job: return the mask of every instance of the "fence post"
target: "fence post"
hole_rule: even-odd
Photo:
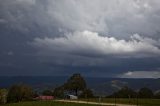
[[[136,99],[137,103],[137,106],[139,105],[138,102],[138,94]]]
[[[115,96],[115,106],[116,106],[116,94]]]

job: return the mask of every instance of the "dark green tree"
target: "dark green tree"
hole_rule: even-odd
[[[39,96],[39,95],[38,91],[34,91],[33,94],[33,98],[35,98]]]
[[[93,98],[94,97],[93,93],[91,89],[86,89],[80,94],[80,98]]]
[[[31,100],[33,96],[33,92],[31,87],[27,85],[21,84],[17,84],[19,85],[14,85],[9,89],[8,93],[7,102],[15,102],[26,101]]]
[[[62,86],[55,88],[53,94],[56,98],[64,98],[64,87]]]
[[[109,96],[107,97],[111,97],[124,98],[136,98],[137,93],[133,90],[132,89],[127,87],[123,87],[123,88]]]
[[[50,90],[44,90],[42,93],[42,95],[47,96],[52,96],[53,94],[54,93]]]
[[[154,97],[157,99],[160,99],[160,91],[156,93]]]
[[[152,90],[148,89],[150,88],[143,87],[145,88],[141,88],[138,93],[138,96],[141,98],[152,98],[153,97],[153,93]]]
[[[86,83],[83,77],[79,74],[73,74],[67,81],[64,85],[65,90],[67,90],[71,92],[73,91],[74,92],[76,96],[78,96],[78,92],[81,91],[85,90],[86,88]]]

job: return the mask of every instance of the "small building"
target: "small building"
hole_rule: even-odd
[[[68,99],[72,99],[73,100],[78,99],[78,96],[73,95],[69,95],[69,94],[65,96],[67,100]]]
[[[41,100],[53,100],[54,98],[54,96],[39,96],[37,97],[36,98],[36,99]]]

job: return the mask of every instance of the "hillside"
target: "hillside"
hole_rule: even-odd
[[[160,90],[160,79],[135,79],[117,78],[95,78],[87,77],[85,78],[87,83],[88,87],[92,89],[96,95],[100,95],[103,96],[108,95],[115,91],[119,90],[121,87],[126,86],[127,86],[135,90],[137,90],[143,87],[147,87],[151,89],[155,92],[159,90]],[[2,76],[4,77],[0,77],[0,87],[3,88],[7,88],[12,85],[18,83],[23,83],[31,85],[35,90],[39,90],[40,91],[46,89],[51,89],[56,87],[62,84],[66,81],[68,77],[62,77],[44,76],[39,76],[33,77],[29,76],[23,77],[16,76],[12,77],[8,77]]]

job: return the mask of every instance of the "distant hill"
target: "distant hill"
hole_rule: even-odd
[[[86,79],[85,77],[88,87],[92,89],[96,95],[105,96],[110,94],[120,89],[124,86],[127,86],[137,91],[141,88],[143,87],[147,87],[151,89],[155,92],[159,90],[160,90],[160,79],[136,79],[118,78],[95,78],[87,77]],[[35,90],[39,90],[40,91],[46,89],[52,89],[58,86],[63,84],[67,79],[69,77],[63,76],[27,76],[23,77],[21,76],[11,77],[1,76],[0,79],[0,88],[7,88],[14,84],[19,83],[23,83],[31,85]]]
[[[108,95],[120,89],[125,86],[127,86],[131,88],[136,91],[137,91],[141,88],[143,87],[147,87],[153,90],[153,92],[159,91],[160,89],[160,79],[136,79],[120,78],[87,78],[87,82],[90,88],[94,90],[95,94],[103,96]]]

